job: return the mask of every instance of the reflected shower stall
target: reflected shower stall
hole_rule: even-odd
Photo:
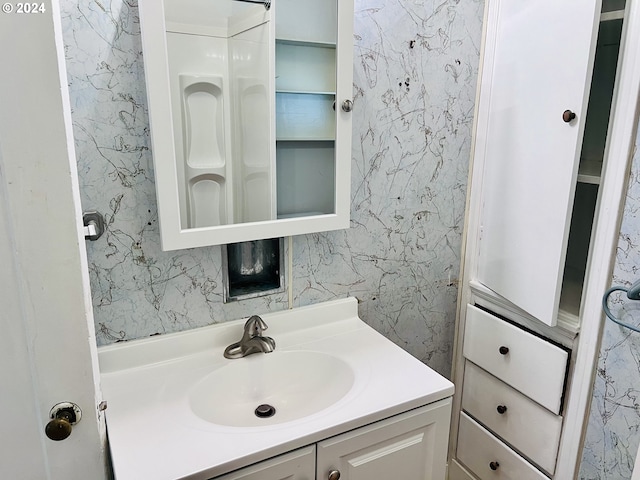
[[[164,5],[176,165],[180,198],[181,228],[196,228],[275,219],[275,152],[271,142],[274,119],[274,100],[270,94],[273,90],[273,27],[267,2],[248,0],[205,1],[201,0],[165,0]]]

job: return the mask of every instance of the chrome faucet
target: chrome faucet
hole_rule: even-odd
[[[240,341],[230,345],[224,350],[224,358],[234,359],[243,357],[258,352],[269,353],[275,350],[275,341],[270,337],[262,336],[262,332],[269,327],[260,316],[254,315],[249,318],[245,324],[243,336]]]

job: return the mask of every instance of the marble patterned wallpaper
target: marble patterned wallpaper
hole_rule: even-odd
[[[631,478],[637,451],[640,444],[640,335],[606,320],[599,357],[590,414],[579,478],[583,480],[627,480]],[[640,278],[640,150],[640,133],[636,142],[636,152],[633,158],[611,285],[629,286]],[[609,303],[612,313],[618,318],[627,323],[640,326],[640,302],[630,302],[624,294],[613,294]]]
[[[183,330],[265,312],[355,295],[360,301],[360,315],[364,320],[442,374],[450,374],[461,239],[483,11],[481,0],[355,0],[354,61],[354,89],[351,228],[349,230],[293,237],[294,271],[285,273],[295,295],[291,306],[286,293],[223,305],[220,246],[164,253],[160,250],[150,137],[137,4],[135,0],[62,0],[63,27],[83,208],[104,213],[108,231],[99,241],[87,243],[97,337],[99,345]]]

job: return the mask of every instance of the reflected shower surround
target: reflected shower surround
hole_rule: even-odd
[[[148,69],[156,67],[155,59],[168,65],[175,161],[177,177],[180,224],[182,229],[199,228],[275,219],[274,179],[275,165],[269,126],[273,116],[273,102],[270,95],[274,85],[269,73],[273,67],[273,35],[272,16],[259,7],[248,5],[240,9],[224,9],[225,3],[206,4],[201,11],[186,11],[197,7],[177,0],[165,0],[166,56],[159,46],[165,45],[154,37],[156,14],[140,19]],[[164,136],[163,125],[166,113],[166,92],[157,88],[158,77],[146,77],[154,86],[148,86],[153,141],[162,149],[160,141],[154,135]],[[149,4],[147,8],[161,10],[161,4]]]

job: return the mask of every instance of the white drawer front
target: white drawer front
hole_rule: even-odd
[[[549,480],[546,476],[523,458],[500,441],[464,413],[461,413],[460,418],[457,458],[481,480]],[[495,470],[491,468],[492,464]]]
[[[472,305],[468,305],[466,319],[463,353],[464,357],[476,364],[550,410],[556,414],[560,412],[568,355],[566,351],[544,340],[498,318]]]
[[[467,360],[465,367],[462,401],[462,408],[468,413],[550,474],[554,473],[563,417],[555,415]]]

